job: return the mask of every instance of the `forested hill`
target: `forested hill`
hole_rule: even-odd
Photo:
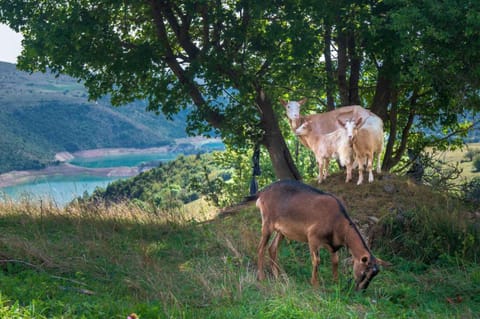
[[[185,114],[180,114],[172,121],[167,120],[164,116],[146,112],[143,103],[139,102],[117,108],[110,106],[107,98],[97,102],[88,101],[86,89],[74,79],[66,76],[57,77],[48,73],[37,73],[31,74],[17,70],[14,64],[0,62],[0,173],[15,170],[40,168],[52,161],[56,152],[65,151],[72,152],[87,149],[111,147],[134,147],[138,148],[160,146],[171,143],[176,138],[185,136]]]

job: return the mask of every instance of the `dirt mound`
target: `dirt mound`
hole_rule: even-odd
[[[427,207],[431,209],[445,209],[445,202],[452,204],[453,199],[447,194],[436,192],[430,187],[417,184],[406,177],[385,173],[379,175],[375,175],[375,181],[371,183],[365,183],[357,186],[355,182],[345,183],[345,175],[341,172],[328,177],[322,184],[308,183],[324,191],[330,192],[340,198],[344,203],[350,215],[362,221],[369,219],[379,219],[388,214],[404,211]]]

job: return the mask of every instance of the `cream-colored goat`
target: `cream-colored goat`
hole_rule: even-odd
[[[353,157],[352,150],[346,130],[342,127],[328,134],[315,134],[312,130],[312,124],[311,120],[307,120],[295,130],[295,134],[300,137],[305,141],[307,147],[311,149],[314,153],[319,167],[318,183],[320,183],[328,176],[328,163],[330,158],[338,158],[341,165],[346,167],[346,182],[351,181],[352,175]]]
[[[344,128],[340,121],[345,121],[349,119],[357,120],[360,119],[368,120],[381,126],[383,132],[383,121],[376,115],[370,111],[358,105],[344,106],[328,112],[306,115],[300,115],[300,110],[307,100],[306,98],[299,101],[285,101],[280,98],[280,101],[286,110],[288,120],[292,130],[295,133],[298,127],[307,121],[309,121],[309,135],[318,136],[327,134],[339,129]],[[327,177],[330,157],[325,157],[319,165],[325,168],[324,172],[319,171],[319,182]],[[302,135],[297,135],[301,143],[305,146],[310,148],[306,140],[306,136]],[[347,171],[347,180],[349,175]],[[311,150],[316,153],[314,149]]]
[[[355,156],[355,163],[358,164],[359,174],[357,185],[363,184],[363,173],[364,167],[366,164],[369,174],[368,182],[373,182],[374,178],[372,170],[373,170],[373,166],[374,156],[377,155],[377,165],[376,169],[377,173],[381,173],[381,154],[383,150],[384,137],[383,134],[383,122],[376,119],[378,118],[370,117],[364,121],[360,118],[356,120],[350,119],[344,122],[340,120],[339,121],[344,128],[349,140],[350,140]]]

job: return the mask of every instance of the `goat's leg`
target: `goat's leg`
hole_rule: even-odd
[[[363,183],[363,179],[364,161],[359,157],[357,157],[358,168],[359,176],[357,183],[357,185],[359,185]]]
[[[329,167],[330,159],[328,158],[324,158],[324,178],[322,179],[326,179],[329,175]]]
[[[318,277],[318,267],[320,263],[320,259],[318,249],[319,251],[319,247],[309,242],[310,256],[311,254],[312,264],[312,270],[311,283],[314,287],[318,287],[319,286]]]
[[[263,270],[264,266],[264,256],[266,245],[267,245],[270,238],[272,232],[269,230],[264,226],[262,226],[262,236],[260,242],[258,246],[257,263],[257,276],[259,280],[263,280],[265,279],[265,275]]]
[[[368,182],[370,183],[374,181],[373,170],[373,154],[369,154],[371,155],[367,156],[367,168],[369,175]]]
[[[377,174],[380,174],[381,172],[381,150],[377,152],[377,168],[376,170]]]
[[[347,183],[351,181],[352,177],[352,165],[353,167],[352,163],[348,163],[347,165],[346,163],[346,178],[345,182]]]
[[[278,278],[280,269],[279,267],[278,260],[278,248],[280,243],[284,237],[281,233],[277,232],[277,234],[269,248],[269,253],[271,260],[271,262],[272,272],[275,278]]]
[[[319,169],[319,173],[317,181],[318,181],[318,184],[322,183],[323,177],[323,165],[324,159],[322,158],[318,158],[317,161]]]
[[[333,277],[334,281],[338,281],[338,271],[339,257],[337,252],[335,252],[331,251],[331,257],[332,269]]]

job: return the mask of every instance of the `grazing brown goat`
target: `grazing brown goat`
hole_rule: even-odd
[[[353,270],[356,290],[367,288],[370,282],[379,272],[379,266],[388,264],[373,256],[355,225],[349,217],[344,207],[336,197],[297,181],[289,180],[283,180],[271,184],[260,192],[256,204],[261,211],[262,221],[262,234],[258,249],[258,279],[262,281],[265,277],[264,270],[264,253],[270,238],[275,231],[277,235],[268,249],[272,263],[272,269],[274,276],[278,278],[279,270],[277,259],[278,246],[284,237],[294,240],[308,243],[312,261],[311,284],[318,287],[318,278],[317,269],[320,261],[319,254],[319,248],[325,248],[330,252],[334,279],[338,280],[338,264],[339,258],[337,252],[342,246],[347,246],[353,258]]]

